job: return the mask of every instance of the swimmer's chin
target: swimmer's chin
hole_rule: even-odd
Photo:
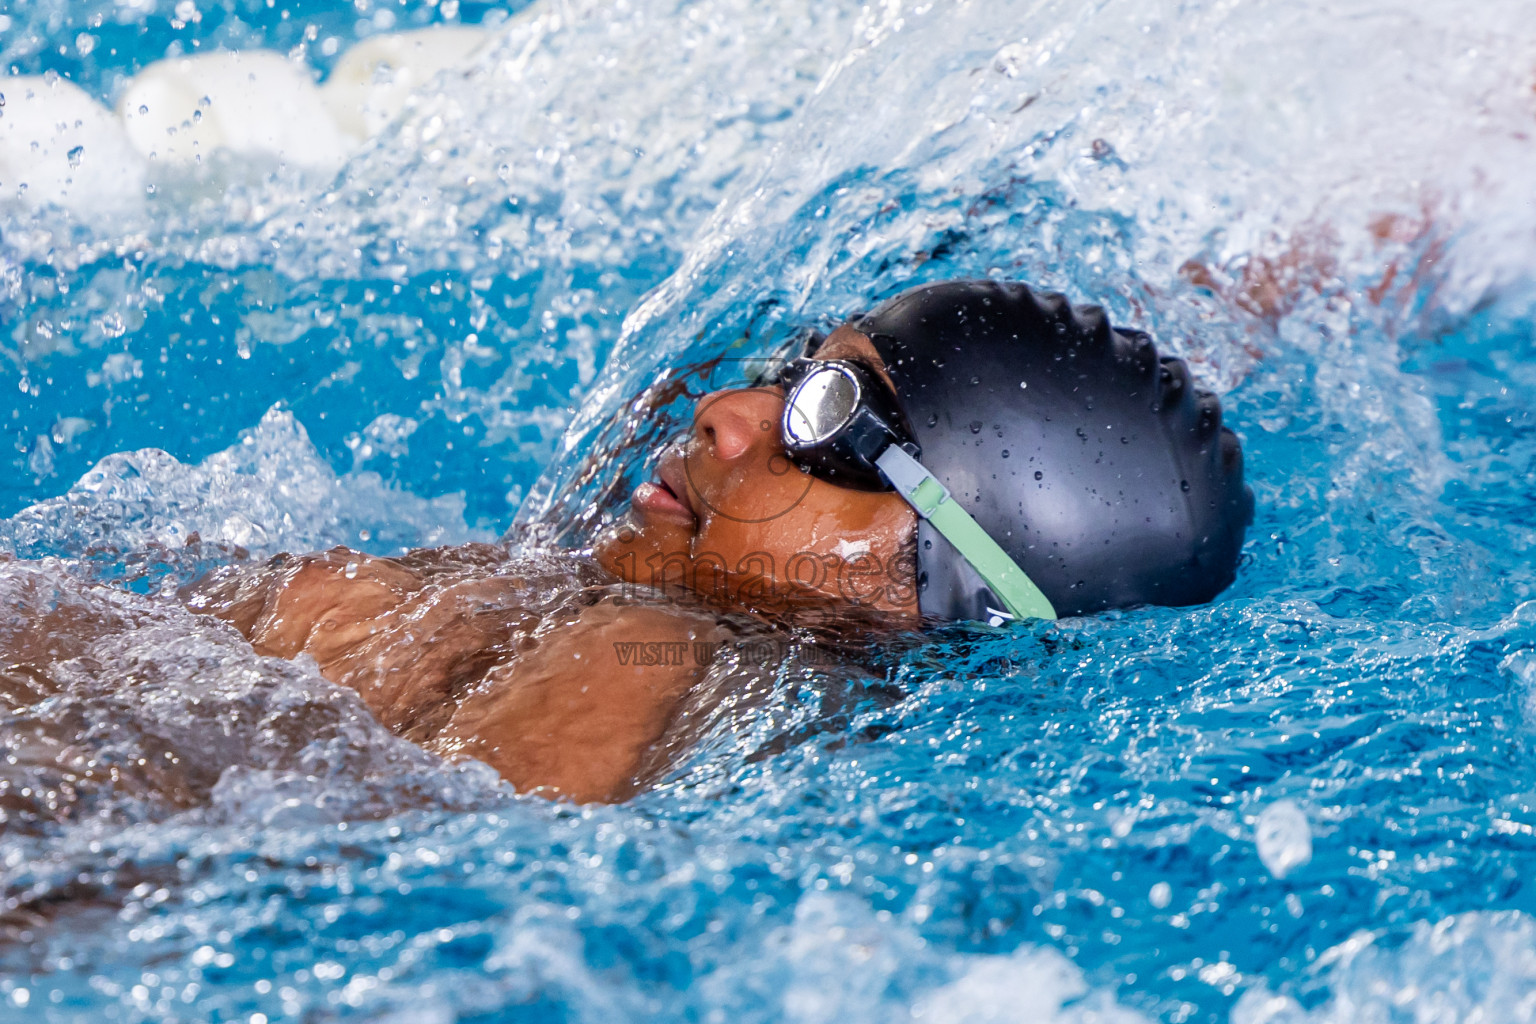
[[[694,534],[692,520],[686,523],[672,517],[657,521],[632,507],[618,520],[598,533],[590,550],[594,561],[605,570],[627,583],[647,583],[652,567],[660,561],[689,551]]]
[[[604,529],[594,540],[590,549],[592,558],[601,568],[626,582],[635,582],[625,576],[625,565],[619,561],[624,549],[618,536],[620,530],[627,528],[627,524],[623,521]]]

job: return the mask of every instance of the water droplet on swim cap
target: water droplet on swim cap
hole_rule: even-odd
[[[1220,423],[1219,401],[1193,386],[1182,360],[1159,356],[1147,334],[1112,327],[1099,306],[1072,306],[1063,295],[1035,291],[1022,284],[979,280],[931,284],[906,291],[849,324],[870,338],[884,361],[920,448],[922,461],[1035,581],[1062,616],[1144,603],[1184,605],[1208,601],[1232,582],[1253,498],[1244,484],[1239,440]],[[920,568],[929,578],[919,597],[924,612],[939,618],[986,618],[962,591],[977,578],[942,540],[927,547],[934,531],[922,522]],[[1005,428],[1018,460],[1003,460],[1000,448],[975,440],[985,422]],[[971,379],[1020,381],[1019,390],[971,387]],[[1039,486],[1046,470],[1053,486]]]

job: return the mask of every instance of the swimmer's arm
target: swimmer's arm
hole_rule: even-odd
[[[0,614],[0,713],[31,706],[59,692],[60,683],[49,671],[55,664],[85,655],[98,639],[136,627],[141,619],[133,607],[108,600],[92,600],[93,585],[58,579],[32,565],[0,553],[0,563],[11,563],[4,582],[3,610]]]
[[[1228,302],[1232,307],[1273,327],[1299,305],[1309,294],[1319,294],[1337,285],[1342,245],[1333,229],[1327,225],[1308,224],[1301,227],[1275,251],[1251,253],[1219,268],[1202,259],[1189,260],[1180,267],[1180,277]],[[1428,208],[1415,216],[1393,213],[1377,215],[1368,223],[1370,237],[1380,258],[1375,283],[1363,292],[1371,304],[1385,306],[1394,293],[1414,294],[1423,286],[1426,269],[1434,266],[1445,243]],[[1403,249],[1410,246],[1425,246],[1425,253],[1405,272],[1403,264]]]
[[[323,669],[372,631],[375,620],[400,606],[425,584],[420,576],[394,559],[373,557],[339,546],[326,552],[298,557],[282,556],[260,567],[238,566],[220,570],[184,589],[178,596],[190,609],[226,620],[244,635],[259,654],[290,658],[309,653]]]
[[[244,634],[259,653],[290,658],[309,653],[328,680],[357,690],[373,713],[395,732],[431,739],[430,750],[484,760],[521,789],[582,801],[622,799],[635,791],[640,764],[706,666],[692,645],[698,640],[712,645],[727,636],[711,615],[667,606],[622,606],[611,602],[585,607],[493,667],[463,653],[505,651],[505,637],[489,635],[486,613],[468,615],[458,597],[488,608],[503,632],[517,629],[521,617],[513,599],[486,600],[485,589],[516,590],[516,580],[479,580],[445,588],[426,588],[420,574],[402,560],[376,558],[341,549],[217,575],[182,592],[188,607],[226,619]],[[484,683],[460,693],[459,682],[484,674]]]
[[[498,573],[428,584],[434,561],[476,554],[462,547],[417,553],[397,559],[368,556],[343,547],[323,553],[276,559],[264,566],[224,569],[181,593],[190,608],[225,619],[237,628],[260,654],[288,658],[309,655],[327,680],[356,690],[374,716],[396,733],[418,742],[435,734],[452,709],[450,705],[494,663],[505,659],[513,638],[527,632],[537,620],[521,607],[522,579]]]
[[[372,713],[385,725],[403,733],[407,716],[432,701],[432,691],[446,684],[429,665],[405,663],[426,661],[412,637],[391,636],[409,616],[411,602],[425,589],[425,581],[412,568],[395,559],[374,557],[339,547],[326,552],[301,556],[281,556],[261,566],[229,566],[181,591],[180,597],[192,610],[224,619],[244,635],[258,654],[287,658],[309,655],[327,680],[357,690]]]
[[[465,698],[431,748],[447,756],[465,755],[487,762],[519,789],[582,802],[621,800],[633,794],[644,781],[636,777],[649,750],[662,736],[685,696],[707,668],[707,651],[728,635],[710,615],[673,607],[620,605],[610,601],[586,608],[545,635],[537,647],[490,671],[483,685]]]

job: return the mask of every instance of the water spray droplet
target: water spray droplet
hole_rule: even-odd
[[[1312,838],[1306,814],[1296,802],[1286,799],[1270,805],[1259,815],[1256,827],[1255,842],[1260,859],[1275,878],[1282,879],[1292,870],[1309,862],[1313,853]]]

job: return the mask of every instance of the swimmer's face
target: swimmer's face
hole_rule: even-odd
[[[917,615],[913,558],[916,517],[895,492],[868,492],[842,487],[800,471],[786,456],[779,427],[785,398],[779,387],[752,387],[715,392],[698,399],[690,435],[665,449],[652,480],[636,487],[627,517],[599,537],[594,550],[600,564],[629,582],[663,588],[684,587],[728,605],[766,611],[783,610],[795,604],[848,605],[913,616]],[[815,358],[860,360],[882,372],[879,356],[867,337],[845,326],[832,334],[815,353]]]

